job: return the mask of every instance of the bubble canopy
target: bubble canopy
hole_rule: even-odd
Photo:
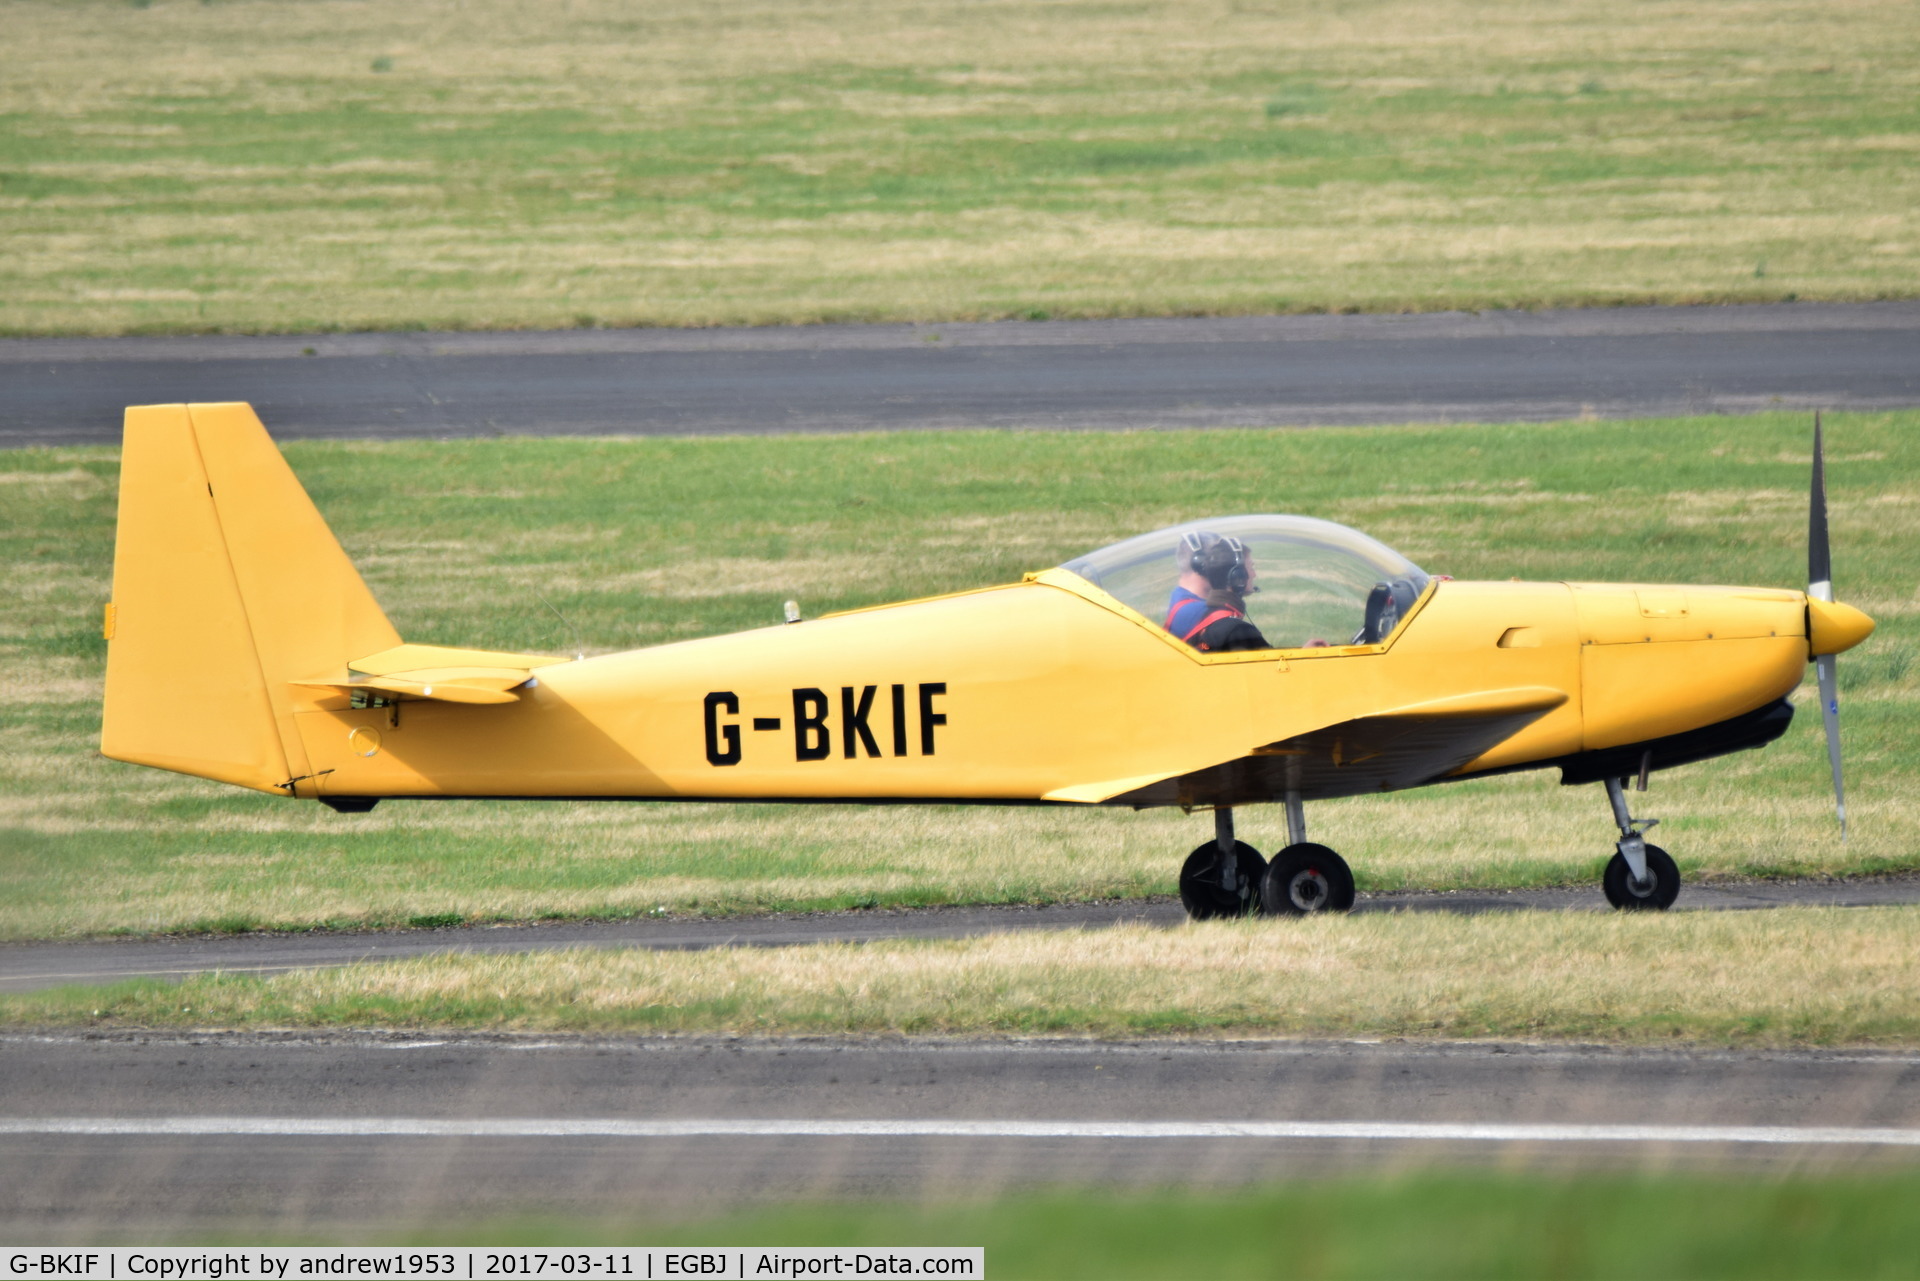
[[[1243,515],[1197,520],[1134,537],[1068,561],[1062,568],[1093,584],[1158,625],[1166,619],[1185,564],[1185,535],[1210,534],[1236,538],[1245,543],[1252,581],[1245,598],[1248,616],[1274,649],[1384,641],[1428,583],[1429,576],[1400,553],[1359,531],[1330,521],[1293,515]]]

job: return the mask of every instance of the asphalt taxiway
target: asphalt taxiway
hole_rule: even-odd
[[[988,427],[1080,429],[1518,420],[1748,412],[1772,408],[1872,409],[1920,405],[1920,302],[1413,314],[720,329],[0,340],[0,445],[117,443],[125,405],[190,401],[250,400],[277,438],[613,434],[637,435]]]

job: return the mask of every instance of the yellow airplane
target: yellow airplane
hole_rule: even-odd
[[[1302,516],[1254,515],[1205,520],[1141,535],[1013,583],[637,651],[573,659],[403,643],[248,404],[134,406],[126,414],[102,735],[104,755],[359,813],[388,797],[1109,805],[1212,810],[1216,831],[1184,863],[1180,896],[1193,917],[1346,910],[1354,900],[1353,875],[1337,853],[1306,839],[1303,802],[1552,765],[1567,783],[1602,782],[1620,835],[1603,887],[1615,907],[1666,909],[1680,890],[1678,870],[1627,809],[1626,779],[1770,742],[1785,731],[1805,664],[1816,659],[1843,832],[1833,657],[1872,632],[1868,616],[1831,598],[1819,429],[1816,421],[1809,589],[1446,580],[1352,528]],[[1269,860],[1233,836],[1235,807],[1282,803],[1289,843]]]

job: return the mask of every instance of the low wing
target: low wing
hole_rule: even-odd
[[[1398,790],[1438,781],[1567,701],[1565,691],[1543,687],[1525,687],[1464,695],[1382,711],[1253,748],[1246,756],[1189,772],[1059,789],[1047,799],[1135,806],[1226,806],[1283,800],[1290,791],[1308,800]]]
[[[350,695],[361,693],[391,700],[428,700],[473,704],[514,703],[537,669],[569,660],[559,657],[405,644],[349,662],[345,671],[296,682],[305,686],[330,689]]]

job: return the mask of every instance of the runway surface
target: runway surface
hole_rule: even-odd
[[[194,1228],[276,1232],[385,1224],[444,1229],[449,1220],[511,1214],[664,1216],[709,1214],[740,1202],[868,1196],[903,1198],[1010,1193],[1045,1184],[1202,1188],[1347,1170],[1392,1170],[1433,1163],[1543,1168],[1853,1171],[1912,1166],[1920,1152],[1920,1057],[1911,1054],[1670,1052],[1573,1047],[1296,1042],[1174,1043],[615,1039],[488,1036],[125,1035],[0,1037],[0,1229],[20,1238],[107,1240]]]
[[[829,942],[863,942],[894,938],[957,938],[1024,930],[1109,927],[1130,922],[1171,929],[1187,919],[1177,901],[1134,900],[1052,906],[996,906],[854,911],[710,919],[660,919],[351,933],[267,934],[0,945],[0,992],[22,992],[75,983],[103,983],[143,977],[177,978],[202,972],[257,973],[395,959],[453,951],[495,953],[581,947],[697,950],[732,946],[780,947]],[[1920,875],[1842,881],[1754,882],[1686,887],[1675,910],[1756,910],[1796,905],[1850,907],[1920,903]],[[1611,911],[1596,888],[1362,895],[1354,910],[1472,913],[1525,910]]]
[[[125,405],[185,401],[251,400],[276,436],[377,438],[549,434],[680,434],[977,427],[1096,428],[1338,424],[1750,412],[1770,408],[1880,408],[1920,405],[1920,302],[1385,316],[1319,316],[691,330],[0,340],[0,445],[117,443]]]

